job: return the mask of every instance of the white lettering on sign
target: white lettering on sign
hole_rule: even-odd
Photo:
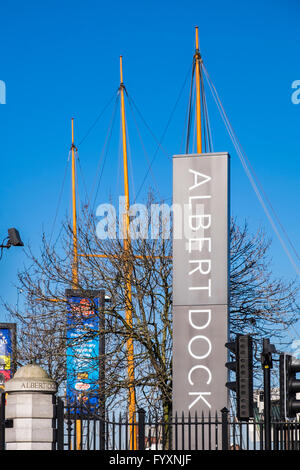
[[[212,281],[211,277],[212,263],[209,256],[212,250],[212,242],[210,230],[212,223],[212,216],[210,212],[206,210],[206,204],[211,198],[211,194],[209,193],[211,176],[189,169],[192,179],[189,189],[188,205],[189,213],[188,223],[189,233],[186,248],[189,255],[188,264],[189,268],[188,275],[191,281],[188,290],[201,292],[204,298],[201,303],[205,303],[205,296],[209,299],[212,294]],[[197,363],[190,368],[187,375],[189,384],[192,388],[188,393],[191,400],[189,406],[189,411],[201,400],[207,408],[211,409],[210,396],[211,398],[211,391],[207,390],[207,385],[210,385],[212,381],[212,372],[207,366],[207,359],[210,355],[212,351],[212,343],[210,338],[205,335],[205,330],[211,322],[211,309],[188,310],[188,316],[189,326],[195,331],[195,335],[191,335],[187,348],[193,364],[196,359]],[[200,187],[202,193],[204,184],[208,187],[204,194],[196,194]],[[198,334],[200,329],[203,334]]]
[[[207,327],[210,324],[211,320],[211,311],[210,309],[204,310],[203,309],[199,310],[198,309],[196,310],[189,310],[189,323],[192,328],[199,329],[203,329]],[[204,325],[199,325],[195,323],[196,319],[197,318],[194,318],[197,313],[203,314],[202,313],[208,314],[207,315],[207,319]]]
[[[189,210],[188,225],[189,230],[186,248],[189,254],[199,252],[199,258],[197,259],[189,259],[190,270],[188,273],[192,280],[196,279],[196,286],[194,282],[189,287],[189,291],[202,291],[209,299],[212,293],[211,272],[211,259],[201,259],[200,257],[206,247],[211,254],[211,237],[209,231],[212,221],[212,215],[205,212],[205,200],[211,199],[211,194],[208,193],[203,195],[194,194],[195,191],[207,183],[211,181],[211,177],[190,168],[188,172],[192,174],[192,181],[189,187],[188,210]],[[198,203],[204,200],[202,204]]]
[[[192,169],[189,169],[189,172],[194,174],[194,184],[190,187],[189,188],[190,191],[206,183],[211,180],[211,177],[207,175],[205,175],[199,172]],[[198,178],[200,178],[200,181],[198,181]]]
[[[192,397],[197,396],[189,405],[189,410],[197,404],[199,400],[202,400],[206,406],[210,409],[211,405],[208,400],[211,395],[211,391],[200,391],[204,384],[209,385],[212,380],[212,372],[205,364],[195,364],[188,372],[188,382],[192,387],[196,387],[198,391],[189,391],[189,396]],[[188,352],[191,357],[199,361],[206,358],[211,354],[212,346],[210,339],[206,336],[197,334],[192,336],[188,344]],[[189,326],[195,330],[204,330],[211,324],[211,309],[189,309],[188,316]],[[193,352],[193,344],[197,342],[201,347],[202,352],[201,354]],[[197,376],[197,380],[195,383],[194,378],[196,375],[196,371],[198,371]],[[204,377],[203,371],[205,371],[205,375]]]

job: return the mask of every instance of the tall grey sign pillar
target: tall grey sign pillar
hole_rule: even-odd
[[[57,391],[57,385],[39,365],[30,364],[20,368],[11,380],[7,381],[5,385],[5,391],[7,394],[5,412],[6,419],[12,420],[13,424],[13,428],[7,428],[5,432],[6,450],[52,450],[53,444],[53,420],[54,416],[53,409],[53,397]]]
[[[173,342],[173,413],[184,414],[201,417],[202,412],[206,418],[211,412],[212,417],[227,405],[227,390],[225,386],[227,375],[225,364],[227,360],[227,351],[225,347],[228,336],[228,304],[229,212],[229,155],[225,152],[211,154],[179,155],[173,156]]]

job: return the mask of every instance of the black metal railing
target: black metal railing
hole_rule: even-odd
[[[133,422],[129,420],[127,415],[112,413],[108,416],[102,417],[88,407],[76,406],[66,404],[61,406],[60,418],[57,424],[60,428],[59,439],[57,443],[57,449],[80,450],[108,450],[112,451],[147,450],[175,451],[180,450],[266,450],[265,441],[265,426],[262,420],[252,420],[240,422],[230,416],[229,411],[225,408],[219,412],[207,417],[188,414],[176,415],[166,421],[156,416],[148,417],[143,409],[139,409]],[[278,420],[271,423],[271,450],[300,450],[300,423],[296,421],[284,422]]]
[[[53,449],[60,450],[98,450],[117,451],[140,450],[173,451],[182,450],[187,451],[200,450],[266,450],[265,430],[264,421],[258,418],[242,422],[234,419],[226,408],[213,415],[204,416],[176,414],[165,421],[157,416],[148,416],[143,409],[138,410],[134,420],[130,421],[127,415],[112,413],[104,417],[97,410],[83,404],[75,406],[64,402],[60,397],[54,406],[54,442]],[[300,450],[300,422],[273,420],[271,424],[271,450]],[[5,450],[5,428],[12,425],[5,418],[5,395],[1,393],[0,414],[0,450]]]

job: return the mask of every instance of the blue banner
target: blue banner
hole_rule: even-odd
[[[4,390],[5,382],[12,378],[12,330],[8,328],[0,328],[0,391]]]
[[[67,322],[68,326],[67,331],[67,400],[72,403],[80,405],[83,404],[94,407],[99,406],[99,348],[100,344],[99,331],[99,318],[97,311],[99,299],[91,299],[80,297],[68,297],[69,312]]]

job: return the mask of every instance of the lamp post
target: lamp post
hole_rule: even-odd
[[[0,260],[2,257],[3,250],[4,248],[8,249],[12,246],[24,246],[19,233],[17,229],[15,228],[12,228],[8,229],[8,237],[5,238],[3,242],[0,246],[1,251],[0,254]]]

